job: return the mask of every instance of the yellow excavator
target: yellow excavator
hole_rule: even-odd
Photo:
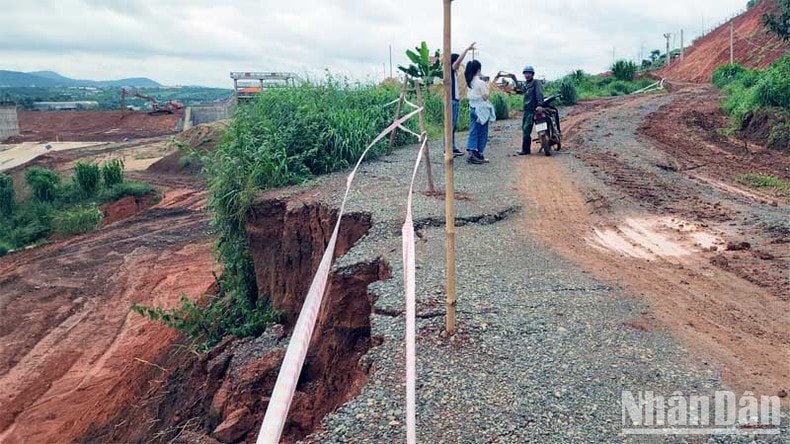
[[[151,104],[151,110],[147,113],[150,115],[173,114],[174,112],[183,108],[183,104],[177,101],[173,100],[164,103],[160,103],[153,97],[142,94],[135,87],[121,87],[121,108],[122,114],[127,111],[125,101],[126,97],[134,97],[146,100]]]

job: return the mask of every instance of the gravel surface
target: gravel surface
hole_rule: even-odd
[[[663,331],[644,331],[623,325],[649,310],[617,289],[598,282],[539,243],[527,233],[528,220],[517,189],[516,163],[534,160],[510,156],[517,148],[511,141],[519,122],[511,120],[494,124],[487,154],[492,163],[480,166],[455,160],[456,191],[467,194],[470,200],[456,201],[457,219],[465,225],[457,229],[458,334],[444,338],[444,230],[434,222],[444,219],[444,200],[415,194],[414,219],[422,222],[417,243],[418,354],[417,413],[419,443],[616,442],[685,442],[675,438],[649,439],[622,435],[621,390],[649,390],[668,396],[675,392],[709,394],[723,387],[714,367],[688,354],[680,342]],[[391,264],[393,279],[375,283],[370,288],[376,299],[372,334],[384,341],[361,359],[372,364],[370,379],[360,395],[326,417],[320,429],[305,441],[319,443],[375,443],[405,441],[404,326],[400,227],[403,222],[405,196],[416,147],[408,147],[361,168],[346,210],[372,212],[374,227],[350,252],[336,262],[336,268],[381,256]],[[345,173],[322,177],[307,186],[282,190],[283,195],[301,192],[317,193],[330,204],[338,205],[345,182]],[[443,188],[442,167],[438,144],[433,144],[433,163],[437,186]],[[748,439],[716,438],[717,442],[752,442]],[[427,189],[422,167],[418,190]],[[571,162],[571,156],[556,156],[558,162]],[[708,442],[699,437],[691,442]]]

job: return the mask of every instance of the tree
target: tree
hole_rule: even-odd
[[[655,62],[660,56],[661,55],[661,51],[657,49],[652,51],[651,50],[650,57],[651,62]]]
[[[777,2],[779,10],[779,14],[768,13],[763,16],[763,24],[769,31],[773,32],[783,39],[783,40],[790,41],[790,0],[778,0]]]
[[[397,68],[412,78],[422,79],[427,84],[431,84],[433,78],[442,78],[443,74],[441,63],[440,52],[436,50],[435,55],[431,58],[427,43],[423,41],[420,47],[414,47],[417,52],[407,49],[406,54],[412,63],[406,67],[399,65]]]

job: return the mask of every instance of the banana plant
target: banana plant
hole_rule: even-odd
[[[416,52],[411,50],[406,50],[406,55],[412,63],[407,66],[397,66],[400,70],[410,77],[416,79],[420,79],[426,84],[432,84],[434,78],[442,78],[443,73],[441,64],[440,51],[436,50],[432,58],[427,44],[424,40],[419,47],[415,47]]]

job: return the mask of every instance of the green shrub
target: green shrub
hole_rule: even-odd
[[[70,236],[89,232],[93,231],[99,227],[103,218],[103,214],[96,205],[88,205],[90,206],[77,207],[67,210],[60,211],[54,214],[52,221],[53,229],[55,233],[61,236]]]
[[[575,84],[573,79],[575,74],[570,77],[566,77],[561,80],[559,88],[559,93],[563,104],[568,105],[575,105],[578,101],[578,92]]]
[[[95,196],[99,189],[101,173],[99,165],[80,162],[77,162],[74,167],[75,172],[74,179],[84,197],[91,197]]]
[[[634,62],[630,61],[622,60],[617,60],[613,65],[611,69],[615,78],[622,81],[633,81],[637,70],[637,66]]]
[[[123,182],[124,167],[124,163],[122,159],[113,159],[103,163],[101,167],[101,174],[105,187],[112,187]]]
[[[632,86],[627,82],[618,80],[610,84],[607,88],[611,96],[620,96],[628,94],[632,91]]]
[[[494,107],[497,120],[505,120],[509,118],[509,105],[507,100],[504,94],[493,94],[491,97],[491,101]]]
[[[50,169],[37,167],[32,167],[26,171],[25,179],[28,185],[31,188],[34,198],[42,202],[51,202],[55,200],[58,194],[58,190],[60,183],[60,178],[57,173]]]
[[[11,249],[11,247],[10,247],[4,243],[0,243],[0,257],[5,256]]]
[[[51,229],[51,222],[53,210],[51,203],[35,200],[30,200],[17,207],[12,218],[6,223],[0,224],[0,239],[12,248],[21,248],[36,243],[49,236]]]
[[[149,194],[153,193],[155,190],[150,184],[138,182],[122,182],[111,187],[103,189],[98,196],[98,201],[103,202],[114,202],[126,196],[142,197]]]
[[[4,174],[0,174],[0,216],[10,217],[13,212],[15,205],[15,196],[13,180],[11,176]]]

